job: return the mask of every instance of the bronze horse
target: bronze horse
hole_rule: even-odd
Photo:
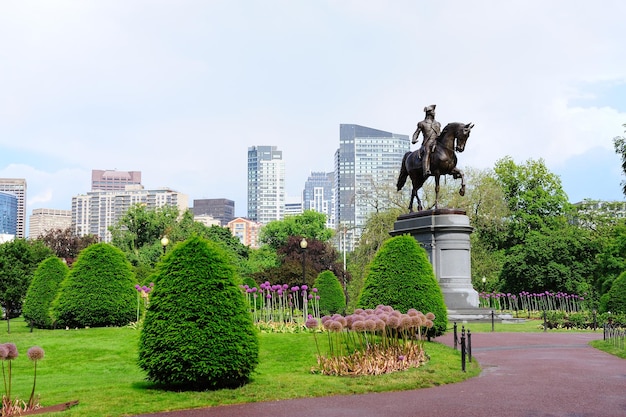
[[[452,175],[454,179],[461,178],[461,186],[459,193],[462,197],[465,193],[465,180],[463,172],[456,167],[457,159],[455,151],[463,153],[466,142],[469,137],[474,124],[470,123],[467,124],[455,122],[457,123],[449,123],[443,130],[437,139],[435,150],[431,153],[430,160],[430,165],[431,175],[435,177],[435,209],[438,208],[438,200],[440,175]],[[413,210],[413,198],[417,198],[418,208],[420,212],[423,208],[417,192],[423,185],[428,177],[423,174],[423,166],[419,150],[408,152],[404,155],[396,189],[400,191],[405,184],[408,177],[410,176],[412,183],[412,188],[411,197],[408,209],[411,213]]]

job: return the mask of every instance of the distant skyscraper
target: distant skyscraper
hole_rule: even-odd
[[[235,208],[235,202],[232,200],[222,198],[218,199],[197,199],[193,200],[193,205],[192,209],[194,216],[208,215],[220,221],[221,226],[225,226],[234,218]]]
[[[274,220],[282,220],[284,216],[285,192],[285,165],[282,159],[282,151],[279,151],[276,146],[254,146],[248,148],[248,219],[264,224]]]
[[[336,226],[347,229],[347,250],[351,251],[361,234],[361,229],[365,224],[369,215],[375,210],[376,199],[380,198],[377,187],[386,185],[394,187],[404,154],[410,150],[410,141],[408,135],[396,134],[353,124],[340,124],[340,147],[335,154],[335,208]]]
[[[0,243],[15,238],[17,231],[17,216],[18,200],[16,195],[8,193],[0,192]]]
[[[92,175],[91,190],[94,191],[100,190],[101,191],[124,191],[127,185],[141,185],[141,171],[128,171],[106,170],[92,170]]]
[[[35,239],[45,234],[49,231],[59,229],[64,230],[71,227],[71,210],[65,210],[41,208],[39,209],[34,209],[29,219],[29,239]]]
[[[304,210],[312,210],[326,215],[326,226],[334,230],[333,213],[334,209],[333,204],[333,186],[334,172],[329,173],[321,172],[312,172],[305,183],[305,187],[303,193],[303,206]]]
[[[135,186],[128,186],[125,191],[91,191],[84,195],[79,195],[72,198],[72,226],[77,236],[97,235],[102,242],[111,242],[109,227],[117,224],[118,220],[127,212],[130,207],[136,204],[144,204],[149,210],[167,205],[176,207],[181,211],[188,210],[188,199],[187,195],[168,189],[144,190],[140,185]]]
[[[15,195],[17,198],[17,221],[15,238],[25,238],[26,210],[26,193],[27,187],[26,180],[22,179],[0,178],[0,192],[3,192]]]

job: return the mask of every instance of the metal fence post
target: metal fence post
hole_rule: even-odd
[[[458,323],[454,322],[453,330],[454,342],[454,349],[457,350],[457,336],[458,338],[457,331],[457,324]]]
[[[469,362],[471,363],[472,362],[472,358],[471,339],[471,332],[468,328],[467,333],[467,346]]]
[[[462,371],[465,372],[466,370],[466,349],[465,332],[463,327],[461,334],[461,361]]]

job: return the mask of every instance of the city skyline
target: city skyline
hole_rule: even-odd
[[[459,168],[492,169],[496,161],[509,155],[517,163],[543,158],[548,169],[561,177],[564,190],[573,204],[585,198],[623,201],[621,162],[613,149],[612,138],[623,135],[626,118],[626,58],[622,52],[626,29],[621,21],[626,3],[613,1],[594,8],[584,1],[471,2],[356,1],[284,2],[146,2],[123,3],[98,0],[83,2],[37,1],[0,3],[0,36],[13,41],[0,44],[0,177],[28,179],[27,213],[37,208],[69,209],[72,196],[88,190],[91,169],[142,170],[146,188],[170,187],[195,199],[224,198],[235,201],[236,216],[247,215],[246,148],[257,145],[277,145],[284,153],[287,197],[299,195],[310,172],[331,172],[341,124],[359,124],[411,136],[427,105],[437,104],[437,120],[444,125],[451,122],[476,123],[466,149],[459,157]]]

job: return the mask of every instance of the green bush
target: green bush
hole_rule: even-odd
[[[616,279],[615,279],[608,293],[608,298],[606,302],[606,311],[609,311],[614,314],[626,313],[626,272],[624,272]]]
[[[23,314],[25,321],[37,328],[52,328],[53,322],[50,312],[50,308],[57,294],[60,284],[66,277],[69,271],[68,267],[59,257],[53,256],[41,262],[35,271],[34,275],[25,297],[23,305]]]
[[[124,326],[136,318],[136,299],[135,280],[131,265],[121,250],[107,243],[97,243],[82,250],[66,278],[61,284],[59,292],[53,304],[52,310],[56,326],[83,327]]]
[[[344,291],[338,279],[332,271],[327,270],[320,273],[314,283],[314,287],[317,288],[317,295],[320,297],[319,302],[320,315],[331,315],[337,313],[343,314],[345,312],[346,302]]]
[[[169,387],[199,389],[239,386],[246,382],[257,364],[259,354],[258,337],[245,298],[237,284],[235,268],[229,261],[229,255],[216,243],[195,236],[175,246],[157,266],[157,271],[153,277],[155,285],[140,337],[138,365],[148,374],[149,380]]]
[[[433,271],[426,252],[411,236],[404,235],[394,237],[385,241],[369,264],[363,287],[357,303],[358,308],[375,308],[378,304],[387,305],[406,314],[409,308],[414,308],[424,313],[432,312],[435,316],[434,326],[429,331],[429,336],[437,336],[445,333],[447,326],[447,311],[442,293]]]

